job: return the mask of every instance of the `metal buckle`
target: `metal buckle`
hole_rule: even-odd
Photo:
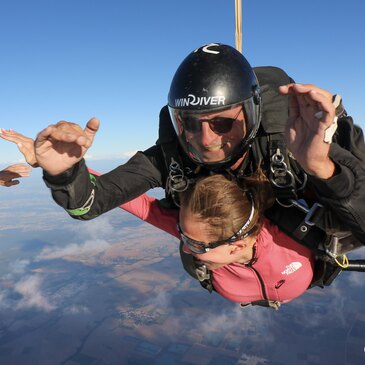
[[[275,187],[282,188],[295,187],[295,181],[294,176],[290,170],[289,170],[287,165],[284,161],[284,157],[279,148],[278,148],[273,156],[272,155],[270,166],[270,180]]]
[[[301,204],[297,201],[292,200],[292,206],[294,206],[299,209],[303,212],[307,214],[306,215],[304,219],[304,223],[309,226],[313,226],[316,224],[312,221],[311,220],[317,210],[323,208],[323,205],[317,202],[316,201],[310,209],[309,209],[305,206]]]
[[[173,197],[175,193],[179,193],[184,191],[188,189],[189,185],[189,180],[184,173],[178,162],[177,162],[172,158],[171,157],[171,162],[169,166],[169,175],[166,182],[166,191],[172,195]],[[180,205],[175,202],[175,204]],[[175,201],[174,197],[173,198]]]
[[[198,266],[195,270],[197,277],[199,281],[209,280],[211,276],[210,277],[210,272],[206,266],[207,265],[203,265],[205,264]]]
[[[314,226],[316,224],[310,220],[314,215],[317,209],[322,209],[323,207],[323,205],[319,203],[315,202],[311,208],[310,208],[305,217],[305,218],[304,222],[308,225],[310,226]]]

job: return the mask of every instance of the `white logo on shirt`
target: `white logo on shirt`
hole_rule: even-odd
[[[289,275],[296,271],[303,266],[302,265],[300,262],[293,262],[286,266],[285,270],[280,273],[284,275]]]

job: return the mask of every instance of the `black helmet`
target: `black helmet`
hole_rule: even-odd
[[[230,46],[226,45],[213,43],[196,49],[185,58],[177,70],[172,81],[168,97],[168,105],[173,124],[181,145],[192,160],[199,164],[213,168],[224,168],[230,166],[240,158],[250,145],[258,130],[260,123],[261,98],[257,79],[250,65],[240,52]],[[198,129],[202,121],[198,118],[192,118],[193,115],[201,115],[223,111],[234,108],[242,106],[244,121],[239,143],[223,160],[208,162],[204,160],[199,151],[190,143],[186,133],[194,120]]]

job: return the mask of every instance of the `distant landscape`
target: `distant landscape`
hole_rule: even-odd
[[[278,311],[256,307],[240,308],[238,304],[229,302],[215,294],[209,294],[182,269],[178,252],[178,241],[170,236],[118,209],[89,222],[74,221],[52,201],[48,190],[41,180],[40,172],[35,170],[33,176],[18,186],[0,191],[0,365],[99,365],[146,364],[215,365],[226,364],[269,365],[306,364],[361,365],[365,363],[365,330],[364,293],[365,273],[342,273],[330,287],[312,289],[300,298],[281,307]],[[365,257],[365,252],[362,248],[355,256]]]

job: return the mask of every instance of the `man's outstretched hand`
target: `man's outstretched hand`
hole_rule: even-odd
[[[95,135],[98,130],[100,122],[97,118],[93,118],[88,121],[84,130],[77,124],[65,121],[61,121],[54,125],[50,125],[38,134],[34,144],[35,148],[35,153],[36,159],[40,167],[41,167],[51,175],[57,175],[67,170],[77,163],[82,159],[93,142]]]
[[[31,170],[31,169],[28,165],[22,164],[13,164],[15,165],[11,165],[0,171],[0,185],[3,186],[8,187],[19,184],[19,180],[15,180],[18,178],[23,177],[28,177]]]
[[[36,160],[34,146],[34,140],[31,138],[23,135],[13,130],[9,130],[1,129],[0,132],[0,137],[5,140],[12,142],[16,144],[19,150],[23,155],[26,161],[30,166],[34,167],[38,167],[38,164]]]
[[[333,176],[335,172],[335,165],[329,156],[330,145],[326,139],[326,130],[331,127],[335,119],[335,108],[332,102],[332,94],[327,91],[310,84],[290,84],[279,87],[279,92],[284,95],[289,95],[289,116],[285,132],[286,144],[296,159],[306,172],[319,178],[327,179]]]

